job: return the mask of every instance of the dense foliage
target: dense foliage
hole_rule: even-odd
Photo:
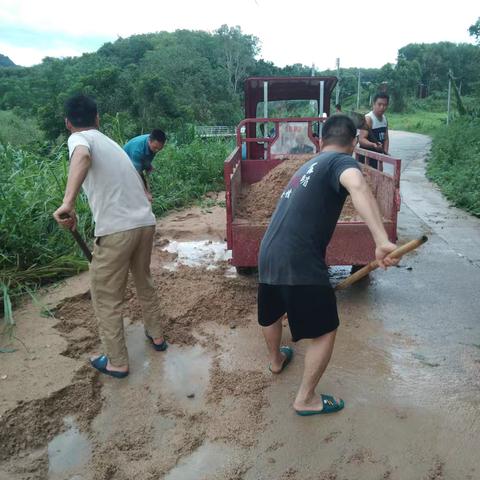
[[[480,217],[480,118],[461,118],[452,123],[449,127],[445,127],[437,131],[434,137],[431,155],[427,171],[429,177],[439,185],[446,196],[453,204]]]
[[[14,295],[28,288],[59,277],[73,274],[85,268],[86,264],[74,253],[74,243],[71,237],[60,230],[52,217],[52,213],[62,201],[68,167],[65,148],[55,148],[51,151],[38,148],[26,150],[6,145],[0,145],[0,305],[4,302],[6,294]],[[80,221],[79,230],[83,235],[90,235],[92,230],[91,217],[85,200],[82,196],[77,203]]]
[[[242,101],[243,81],[247,76],[270,75],[311,75],[312,67],[297,64],[280,68],[269,62],[258,58],[259,42],[256,37],[243,34],[239,27],[223,26],[214,32],[180,30],[139,35],[104,44],[97,52],[83,55],[77,58],[45,58],[41,64],[28,68],[18,67],[0,68],[0,110],[15,109],[19,116],[36,118],[49,139],[55,139],[64,132],[62,109],[65,98],[73,92],[84,91],[95,96],[100,106],[102,116],[120,113],[128,118],[137,133],[159,126],[171,131],[188,124],[236,125],[242,116]],[[360,69],[362,90],[361,107],[366,108],[372,95],[380,88],[387,89],[393,98],[392,108],[396,111],[405,111],[409,99],[418,95],[420,83],[426,86],[425,93],[446,92],[448,80],[447,73],[451,69],[463,94],[472,94],[477,91],[480,74],[480,48],[474,45],[443,42],[435,44],[410,44],[400,49],[397,65],[388,64],[380,69]],[[342,104],[357,95],[358,69],[340,69],[340,99]],[[337,75],[335,70],[327,70],[316,74]]]
[[[22,114],[36,117],[49,139],[55,139],[64,132],[63,115],[63,103],[66,97],[75,92],[81,91],[94,95],[101,109],[101,114],[114,115],[121,111],[133,122],[137,133],[159,126],[171,131],[187,123],[214,124],[234,124],[241,119],[240,96],[241,82],[246,75],[255,71],[258,39],[242,34],[239,28],[229,28],[225,26],[212,33],[181,30],[172,33],[164,32],[134,36],[103,45],[96,53],[85,54],[78,58],[45,58],[41,64],[28,68],[0,68],[0,110],[16,109]]]

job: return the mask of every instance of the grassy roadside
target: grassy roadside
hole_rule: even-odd
[[[389,128],[393,130],[399,130],[429,135],[433,135],[446,124],[446,114],[442,112],[417,111],[413,113],[395,113],[387,112],[387,116],[389,124]]]
[[[224,189],[223,176],[223,162],[233,148],[232,142],[221,140],[207,140],[196,138],[187,145],[177,146],[167,144],[157,160],[155,169],[150,177],[150,183],[153,199],[153,210],[156,215],[160,216],[172,209],[185,206],[202,197],[209,191],[218,191]]]
[[[65,145],[49,150],[37,147],[15,147],[0,144],[0,317],[4,316],[3,329],[8,331],[12,326],[12,307],[17,297],[35,289],[39,286],[77,273],[88,268],[87,263],[70,235],[58,227],[51,214],[61,204],[66,183],[68,170],[67,150]],[[193,139],[190,143],[178,146],[169,143],[155,161],[156,168],[149,179],[154,199],[153,210],[158,217],[171,209],[187,205],[200,198],[208,191],[221,190],[223,186],[223,162],[231,148],[231,142]],[[81,194],[77,201],[76,209],[79,216],[79,231],[87,240],[93,237],[93,225],[86,198]]]
[[[402,130],[416,133],[420,133],[432,136],[432,148],[427,167],[427,177],[438,185],[442,192],[452,204],[480,218],[480,118],[463,117],[457,117],[447,127],[445,113],[420,110],[413,113],[399,114],[388,112],[389,128],[393,130]]]
[[[480,217],[480,118],[458,118],[448,126],[437,130],[433,137],[431,155],[427,167],[427,177],[438,184],[443,193],[454,205]]]

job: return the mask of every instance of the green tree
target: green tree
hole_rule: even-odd
[[[433,44],[410,44],[404,47],[399,50],[399,58],[409,61],[417,61],[420,67],[421,77],[421,82],[427,86],[429,92],[440,91],[445,91],[448,83],[448,71],[452,69],[461,87],[462,93],[468,93],[472,91],[480,75],[480,49],[474,45],[468,44],[456,44],[449,42],[440,42]]]
[[[387,90],[392,96],[392,110],[395,112],[401,112],[405,111],[407,104],[407,98],[415,96],[417,87],[420,79],[420,67],[417,61],[408,61],[402,58],[399,58],[396,65],[386,64],[382,69],[383,79],[387,86]]]
[[[250,35],[244,35],[239,26],[234,27],[230,27],[223,25],[215,32],[220,39],[223,45],[222,60],[222,64],[227,72],[230,83],[233,93],[238,93],[239,85],[242,80],[245,79],[247,71],[253,68],[255,61],[255,57],[258,53],[259,49],[258,44],[258,38]]]
[[[475,23],[469,27],[469,34],[474,37],[479,44],[480,42],[480,16]]]

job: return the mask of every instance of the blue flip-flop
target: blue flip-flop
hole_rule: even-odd
[[[91,366],[98,370],[100,372],[107,375],[111,376],[115,378],[124,378],[129,375],[129,372],[124,372],[109,370],[106,368],[108,363],[108,359],[106,355],[102,355],[95,359],[90,361]]]
[[[341,398],[338,403],[332,396],[321,394],[322,401],[323,405],[323,409],[319,411],[317,410],[295,410],[298,415],[303,416],[309,416],[319,414],[326,414],[338,412],[344,408],[344,402]]]
[[[287,366],[291,361],[293,357],[294,352],[292,348],[288,346],[284,346],[280,347],[280,352],[284,354],[285,358],[285,359],[279,372],[273,372],[271,368],[271,363],[268,368],[271,373],[276,374],[280,374]]]
[[[155,350],[158,351],[164,351],[168,348],[168,344],[165,339],[161,344],[156,344],[154,343],[154,339],[150,336],[146,330],[145,329],[145,334],[147,338],[150,342]]]

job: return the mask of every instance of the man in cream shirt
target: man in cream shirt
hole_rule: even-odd
[[[155,219],[141,179],[128,156],[121,147],[98,130],[99,120],[95,100],[79,93],[65,102],[66,126],[71,133],[68,142],[70,165],[68,179],[63,203],[54,213],[55,220],[63,227],[76,229],[75,201],[81,186],[86,194],[95,224],[95,241],[92,262],[90,268],[92,301],[99,328],[104,353],[91,358],[91,365],[102,373],[118,378],[123,378],[129,374],[128,357],[123,330],[122,307],[129,270],[131,271],[142,310],[147,338],[157,351],[163,351],[168,347],[160,328],[160,310],[150,271],[150,261],[155,229]]]

